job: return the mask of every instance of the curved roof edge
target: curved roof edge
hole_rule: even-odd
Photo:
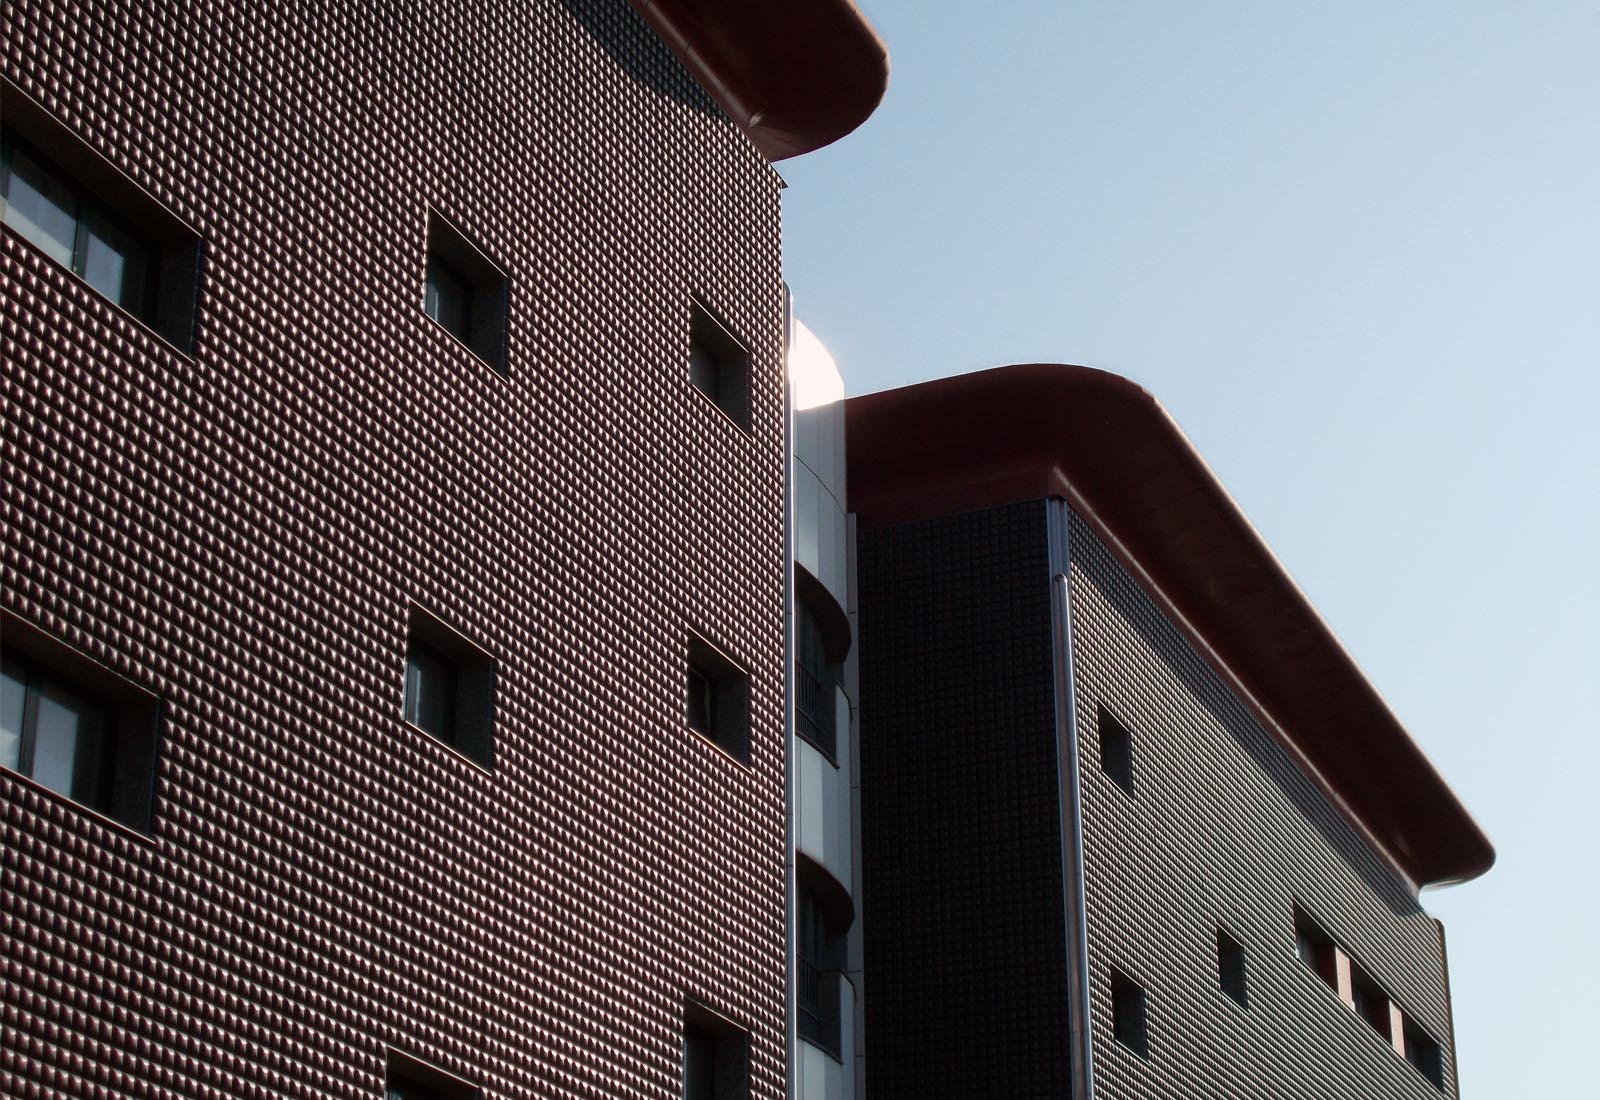
[[[889,66],[887,47],[851,0],[631,0],[633,5],[699,81],[770,160],[779,160],[822,148],[854,130],[873,113],[887,89]]]
[[[847,401],[849,504],[863,530],[1032,499],[1065,498],[1090,521],[1309,770],[1351,820],[1416,886],[1466,881],[1487,871],[1496,858],[1491,843],[1160,403],[1142,387],[1118,375],[1079,366],[1038,364],[1004,367],[859,397]]]

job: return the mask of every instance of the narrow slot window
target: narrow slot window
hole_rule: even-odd
[[[1133,794],[1133,773],[1131,735],[1126,726],[1102,704],[1098,712],[1098,726],[1100,742],[1100,757],[1102,772],[1128,794]]]
[[[497,372],[506,372],[507,310],[509,283],[506,273],[449,220],[433,210],[428,211],[427,242],[423,303],[424,313]]]
[[[1444,1087],[1443,1055],[1441,1045],[1407,1017],[1403,1027],[1404,1055],[1407,1061],[1432,1084],[1441,1091]]]
[[[1117,970],[1112,970],[1111,978],[1113,1036],[1118,1043],[1142,1057],[1149,1057],[1146,989],[1131,978]]]
[[[496,664],[491,656],[440,620],[417,608],[412,608],[407,641],[403,712],[405,721],[450,746],[484,767],[492,767]]]
[[[711,741],[739,761],[749,764],[750,754],[749,675],[718,648],[692,632],[687,639],[686,686],[686,722],[690,729]]]
[[[1242,1007],[1248,1007],[1248,1000],[1245,949],[1241,942],[1225,931],[1219,929],[1217,933],[1217,953],[1219,989]]]
[[[698,300],[691,300],[688,382],[745,432],[750,431],[751,354],[742,342]]]
[[[1393,1041],[1389,998],[1372,978],[1364,970],[1352,964],[1351,986],[1355,1012],[1387,1042]]]
[[[1335,944],[1331,937],[1306,913],[1297,906],[1294,911],[1294,921],[1297,955],[1303,964],[1313,971],[1330,989],[1338,990],[1338,976]]]

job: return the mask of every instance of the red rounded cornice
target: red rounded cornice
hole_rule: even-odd
[[[887,90],[889,63],[885,45],[851,0],[632,0],[633,5],[702,85],[771,161],[813,151],[850,133],[871,115]]]
[[[1328,790],[1345,812],[1419,886],[1476,878],[1492,865],[1495,853],[1487,838],[1165,410],[1150,393],[1121,376],[1078,366],[1021,364],[854,398],[847,403],[849,505],[864,530],[1030,499],[1064,498],[1101,531],[1134,573]]]

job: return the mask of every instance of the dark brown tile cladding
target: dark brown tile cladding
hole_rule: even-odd
[[[784,1092],[783,469],[778,181],[748,140],[717,113],[695,108],[690,80],[626,4],[468,4],[376,14],[350,5],[8,4],[0,44],[5,74],[202,233],[206,246],[194,357],[181,356],[8,231],[1,235],[4,605],[165,698],[154,828],[146,839],[109,826],[8,773],[0,775],[0,956],[4,961],[0,1090],[14,1095],[378,1096],[387,1044],[482,1083],[490,1096],[666,1094],[678,1079],[684,997],[700,997],[751,1028],[754,1096]],[[494,769],[488,773],[400,723],[406,615],[412,600],[465,630],[500,661]],[[510,273],[508,378],[498,376],[425,318],[420,307],[428,203],[478,238]],[[752,672],[753,768],[747,772],[689,733],[681,720],[686,625],[710,628]],[[711,299],[752,345],[753,433],[739,433],[687,387],[689,294]]]
[[[867,1094],[881,1097],[1064,1097],[1070,1088],[1064,933],[1045,504],[1040,501],[858,534],[864,991]]]
[[[1080,752],[1084,761],[1083,806],[1097,1096],[1109,1100],[1213,1100],[1220,1095],[1248,1100],[1437,1100],[1441,1093],[1405,1063],[1295,955],[1291,907],[1295,898],[1312,909],[1400,1004],[1436,1037],[1450,1038],[1448,992],[1439,924],[1418,907],[1407,886],[1380,860],[1137,584],[1085,521],[1073,516],[1070,530],[1074,680]],[[1138,1058],[1111,1041],[1110,974],[1113,965],[1128,969],[1148,990],[1150,1057]],[[1095,765],[1100,703],[1108,704],[1131,728],[1136,782],[1131,798]],[[1218,988],[1215,935],[1221,924],[1247,951],[1248,1009],[1241,1009]],[[1447,1095],[1455,1095],[1451,1053],[1447,1051]]]

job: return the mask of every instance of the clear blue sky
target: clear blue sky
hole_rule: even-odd
[[[1600,585],[1600,0],[1348,0],[1344,3],[861,0],[892,52],[892,87],[874,119],[835,146],[784,164],[786,269],[801,317],[832,350],[853,394],[1016,361],[1068,361],[1110,369],[1140,380],[1164,402],[1495,841],[1500,863],[1484,879],[1423,897],[1448,926],[1463,1093],[1469,1100],[1570,1095],[1597,1037],[1600,805]]]

